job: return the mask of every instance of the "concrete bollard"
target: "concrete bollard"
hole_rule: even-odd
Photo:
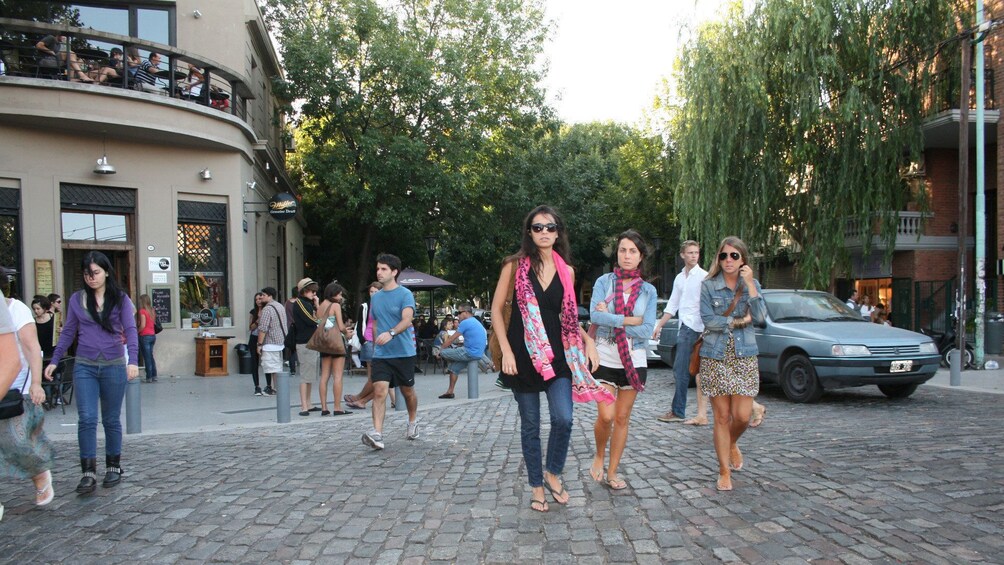
[[[276,376],[277,423],[289,423],[291,418],[290,401],[290,373],[287,371],[280,371]]]
[[[468,394],[468,399],[475,399],[479,398],[479,360],[472,360],[467,362]]]
[[[142,432],[141,417],[141,389],[140,378],[138,377],[129,381],[128,380],[126,392],[126,434],[137,434]]]

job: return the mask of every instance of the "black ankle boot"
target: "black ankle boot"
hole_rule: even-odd
[[[120,465],[120,455],[113,456],[109,455],[106,455],[106,473],[103,481],[102,486],[106,488],[110,488],[119,484],[123,471]]]
[[[96,488],[96,458],[81,458],[80,461],[83,475],[75,491],[80,494],[86,494],[93,493]]]

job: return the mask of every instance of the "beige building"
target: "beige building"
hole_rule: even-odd
[[[98,2],[24,2],[0,4],[0,49],[5,73],[0,77],[0,262],[18,271],[12,287],[23,298],[54,292],[67,296],[82,285],[80,259],[87,250],[101,250],[112,258],[119,280],[135,300],[142,293],[152,294],[165,330],[158,337],[156,352],[160,374],[192,374],[195,368],[194,341],[200,322],[219,335],[234,335],[228,349],[245,340],[254,293],[263,286],[275,286],[283,295],[302,276],[303,216],[282,222],[270,215],[268,201],[283,193],[297,194],[285,172],[285,121],[272,90],[272,79],[283,73],[255,0],[102,1]],[[134,66],[117,67],[113,50],[136,53],[146,62],[153,51],[161,55],[156,83],[136,88],[143,78]],[[57,43],[58,66],[47,67],[36,44],[47,36],[67,36],[68,43]],[[230,357],[230,374],[237,373],[236,358]],[[107,80],[106,84],[84,84],[87,79]],[[117,76],[100,76],[106,66]]]

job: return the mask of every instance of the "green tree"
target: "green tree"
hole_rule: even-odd
[[[289,164],[301,184],[311,231],[321,235],[322,247],[309,260],[318,273],[337,276],[359,289],[371,279],[375,254],[385,250],[400,255],[406,264],[425,265],[424,234],[444,236],[480,220],[478,208],[498,196],[476,177],[499,144],[536,127],[546,110],[540,90],[538,59],[547,29],[537,0],[399,0],[391,3],[368,0],[267,0],[267,17],[278,37],[287,74],[279,86],[287,99],[300,101],[297,155]]]
[[[738,1],[724,20],[705,26],[681,54],[677,80],[682,102],[672,118],[671,137],[678,152],[679,177],[674,198],[684,234],[711,243],[730,233],[740,235],[754,250],[769,253],[788,242],[801,249],[800,272],[807,287],[827,287],[836,269],[845,264],[844,235],[848,217],[870,226],[874,213],[901,210],[910,196],[900,168],[920,155],[923,100],[940,40],[955,35],[952,2],[945,0],[761,0],[747,13]],[[880,214],[881,236],[890,246],[895,237],[895,215]]]

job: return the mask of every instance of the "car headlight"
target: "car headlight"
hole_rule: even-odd
[[[934,342],[925,342],[920,345],[920,350],[919,348],[920,353],[937,354],[938,352],[938,348]]]
[[[863,345],[838,345],[840,344],[832,346],[831,352],[833,356],[866,356],[871,355],[870,349]]]

